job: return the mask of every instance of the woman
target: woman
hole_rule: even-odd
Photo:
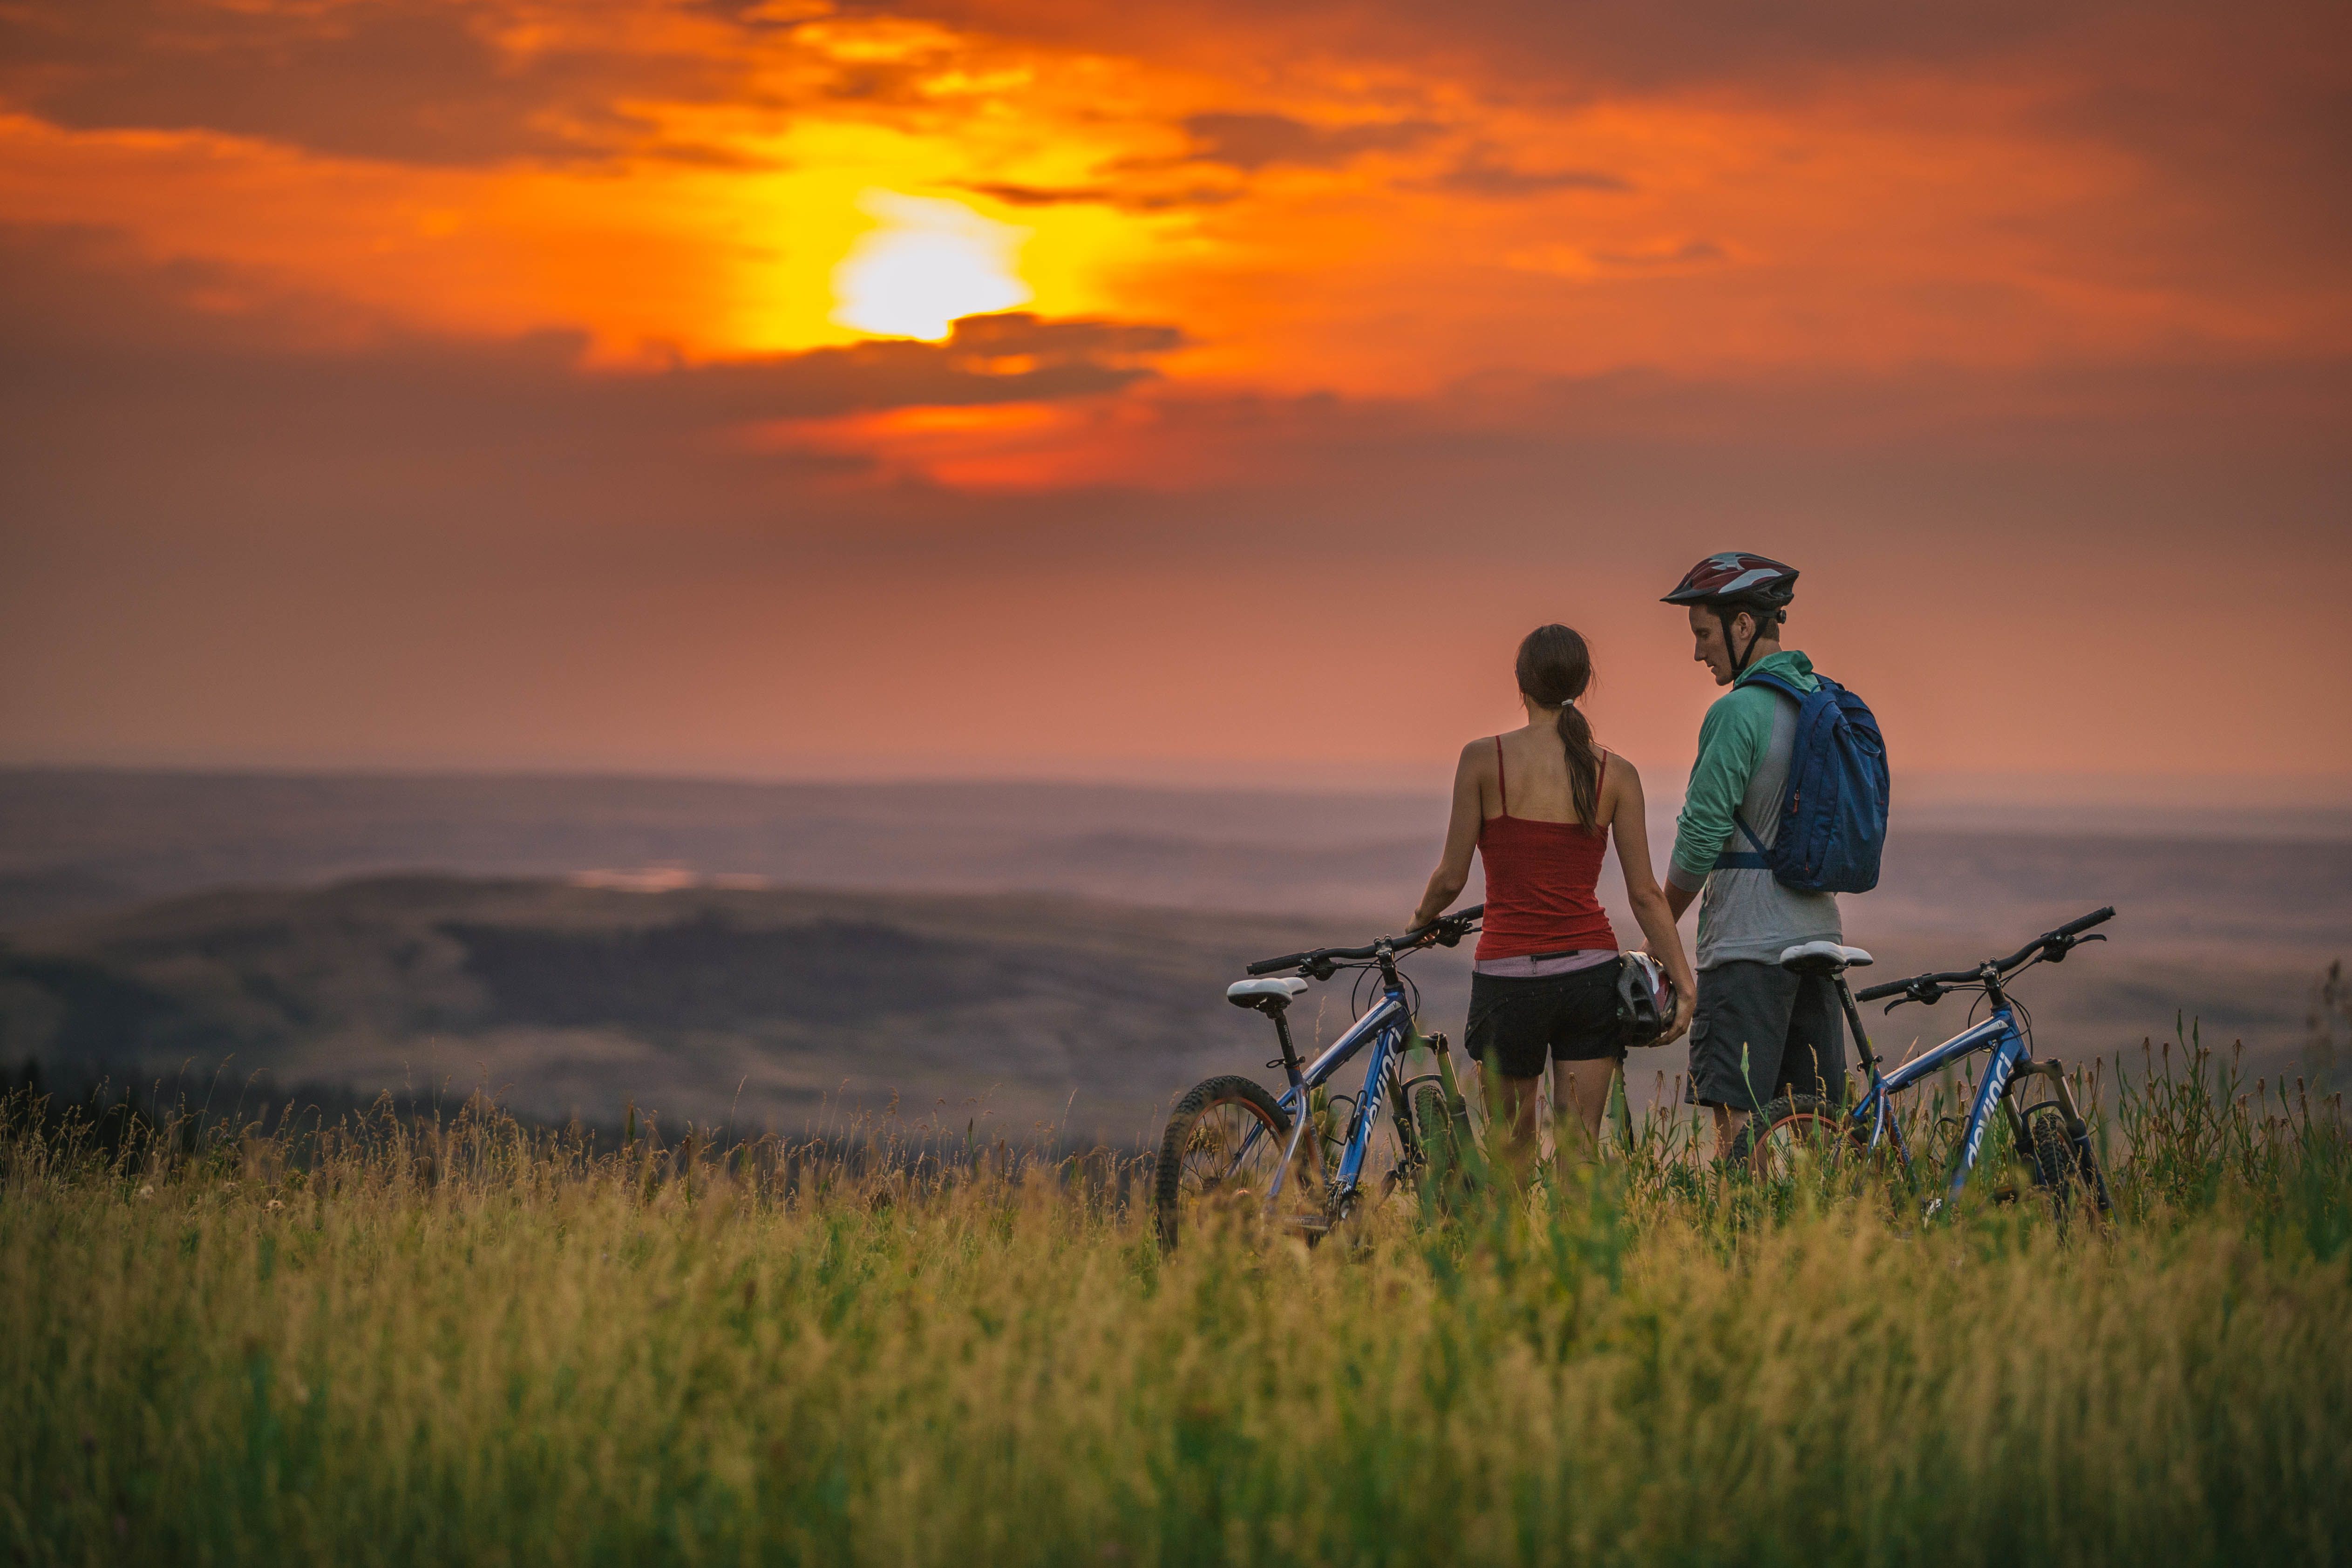
[[[1630,762],[1595,747],[1589,721],[1576,705],[1591,681],[1590,650],[1578,632],[1553,623],[1529,633],[1518,649],[1516,674],[1528,723],[1524,727],[1465,745],[1458,763],[1446,846],[1411,926],[1431,922],[1459,896],[1466,883],[1474,848],[1484,858],[1487,897],[1472,985],[1466,1049],[1484,1067],[1490,1120],[1507,1129],[1509,1160],[1523,1170],[1535,1147],[1537,1107],[1547,1058],[1554,1064],[1555,1132],[1580,1124],[1591,1145],[1624,1056],[1615,1019],[1620,956],[1615,934],[1594,893],[1608,838],[1612,830],[1628,897],[1651,948],[1674,980],[1676,1010],[1660,1044],[1679,1037],[1688,1026],[1696,998],[1692,971],[1650,861],[1641,779]]]

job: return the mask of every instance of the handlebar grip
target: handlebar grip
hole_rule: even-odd
[[[1869,1002],[1905,992],[1912,982],[1907,979],[1889,982],[1868,988],[1854,993],[1856,1002]]]
[[[2114,917],[2116,912],[2113,906],[2106,906],[2058,927],[2054,935],[2064,936],[2072,936],[2103,923]]]
[[[1374,957],[1381,945],[1377,943],[1356,948],[1323,948],[1298,952],[1251,963],[1245,967],[1245,974],[1258,976],[1328,960],[1354,962]],[[1438,917],[1427,925],[1402,936],[1382,939],[1397,947],[1423,939],[1448,925],[1466,925],[1483,917],[1484,904]]]

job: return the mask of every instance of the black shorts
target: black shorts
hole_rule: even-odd
[[[1841,1103],[1845,1091],[1846,1061],[1842,1008],[1830,977],[1795,974],[1773,962],[1729,961],[1698,973],[1695,1018],[1690,1031],[1690,1086],[1686,1097],[1696,1103],[1754,1111],[1783,1093],[1822,1093]]]
[[[1624,1053],[1617,1014],[1617,985],[1622,961],[1612,961],[1562,975],[1526,977],[1473,974],[1465,1049],[1475,1059],[1510,1078],[1541,1077],[1549,1060],[1564,1061],[1622,1061]]]

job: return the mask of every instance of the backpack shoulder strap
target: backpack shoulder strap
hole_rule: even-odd
[[[1735,826],[1751,847],[1748,851],[1726,851],[1718,856],[1714,869],[1771,869],[1770,852],[1736,807],[1731,814]],[[1809,695],[1780,677],[1768,673],[1758,673],[1744,676],[1738,685],[1763,686],[1795,702],[1801,712]]]
[[[1767,673],[1757,673],[1745,675],[1738,684],[1742,685],[1754,685],[1766,687],[1795,701],[1801,706],[1809,695],[1790,683],[1777,675]],[[1824,685],[1831,684],[1824,681]]]

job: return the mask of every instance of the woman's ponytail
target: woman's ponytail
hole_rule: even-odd
[[[1558,730],[1565,753],[1574,806],[1580,822],[1593,825],[1598,816],[1601,763],[1588,718],[1576,705],[1590,685],[1592,672],[1589,648],[1580,634],[1567,626],[1550,623],[1528,633],[1518,650],[1516,674],[1521,691],[1541,706],[1559,707]]]
[[[1596,822],[1599,813],[1599,790],[1601,762],[1588,718],[1572,701],[1562,705],[1557,726],[1566,753],[1573,799],[1580,821],[1587,825]]]

